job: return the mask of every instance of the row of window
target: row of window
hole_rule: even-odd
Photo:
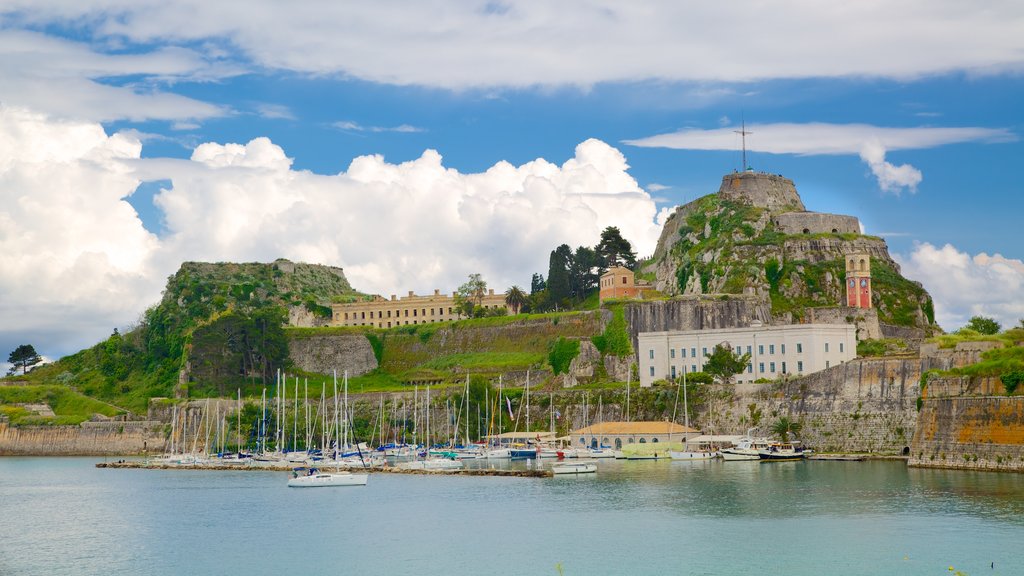
[[[386,327],[384,322],[365,322],[353,323],[352,326],[367,326],[383,328],[385,327],[389,328],[404,325],[409,325],[410,321],[406,320],[404,322],[397,320],[393,322],[387,320]],[[421,321],[413,320],[411,324],[415,325],[420,324],[424,324],[438,322],[443,322],[447,321],[442,319],[440,320],[423,320]]]
[[[361,312],[353,312],[351,319],[367,319],[367,314],[366,310]],[[427,316],[427,308],[421,309],[412,309],[412,317],[417,317],[421,311],[423,317]],[[381,319],[385,318],[385,311],[376,311],[377,318]],[[442,315],[445,313],[444,308],[436,308],[436,315]],[[403,311],[396,309],[394,317],[401,317]],[[386,310],[386,318],[392,318],[392,310]],[[350,317],[348,312],[344,312],[344,319],[349,321]],[[404,309],[404,316],[409,317],[410,309]],[[448,307],[447,312],[449,315],[453,314],[453,307]],[[435,308],[430,308],[430,316],[435,316]],[[370,310],[369,315],[370,320],[374,318],[374,311]]]
[[[776,362],[768,362],[768,371],[765,370],[766,362],[758,362],[758,372],[762,374],[769,373],[776,373]],[[804,370],[803,361],[797,361],[797,372],[801,374]],[[677,366],[671,365],[671,376],[673,379],[677,377]],[[787,364],[784,360],[781,364],[781,374],[787,373]],[[747,373],[753,373],[753,362],[747,364]],[[650,365],[649,370],[650,376],[655,377],[655,367]],[[690,373],[697,372],[697,365],[690,365]],[[826,369],[830,365],[829,361],[826,361]],[[701,369],[704,369],[702,364]]]
[[[776,351],[776,344],[767,344],[768,355],[775,355]],[[697,358],[697,348],[693,347],[689,349],[689,357]],[[758,345],[758,355],[765,355],[765,345]],[[687,358],[687,348],[680,348],[679,353],[682,358]],[[734,351],[736,355],[744,354],[742,346],[736,346]],[[796,343],[796,353],[801,354],[803,353],[802,343]],[[779,345],[781,355],[786,355],[786,344]],[[673,348],[669,350],[671,360],[676,358],[676,349]],[[709,356],[707,347],[701,348],[703,358]],[[745,350],[746,354],[752,354],[753,346],[748,345]],[[655,356],[654,349],[649,349],[649,358],[654,360]],[[829,343],[825,341],[824,346],[824,352],[828,353],[830,348]],[[839,352],[844,353],[844,342],[839,342]]]
[[[617,450],[622,448],[622,438],[615,438],[614,443],[614,448]],[[598,448],[598,443],[596,438],[592,437],[590,441],[590,448]],[[609,438],[606,437],[602,439],[601,446],[604,447],[610,447]],[[645,437],[640,437],[637,442],[642,444],[648,442]],[[586,446],[587,442],[582,436],[579,440],[579,444]],[[633,438],[627,438],[627,444],[635,443],[634,442]],[[650,442],[655,443],[659,442],[658,438],[654,437]]]

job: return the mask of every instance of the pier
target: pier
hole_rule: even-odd
[[[553,477],[553,472],[549,469],[534,469],[520,470],[477,468],[469,468],[450,470],[410,470],[389,466],[382,466],[361,468],[341,468],[342,471],[370,473],[434,475],[479,476],[538,478]],[[241,471],[255,471],[290,472],[297,466],[263,465],[233,465],[205,464],[183,465],[150,463],[136,460],[132,461],[102,462],[95,464],[96,468],[123,469],[180,470]],[[327,473],[334,468],[320,468]]]

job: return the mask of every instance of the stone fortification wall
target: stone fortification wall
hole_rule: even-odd
[[[789,260],[806,260],[812,263],[817,263],[845,258],[845,254],[856,253],[868,253],[873,261],[884,261],[898,273],[900,269],[897,263],[891,258],[884,240],[865,237],[861,237],[851,240],[845,240],[835,237],[805,237],[799,236],[786,239],[783,246],[785,258]]]
[[[717,417],[722,419],[716,427],[724,433],[741,433],[754,425],[755,414],[759,414],[758,430],[767,435],[768,428],[784,414],[803,423],[800,439],[815,450],[827,452],[862,452],[900,454],[909,446],[913,436],[917,414],[916,406],[922,362],[916,359],[880,359],[856,360],[804,377],[782,383],[738,384],[734,398],[726,402],[724,410],[716,407]]]
[[[0,455],[38,455],[61,456],[90,455],[124,455],[163,451],[165,447],[164,426],[161,422],[140,421],[136,422],[86,422],[79,426],[40,426],[12,427],[0,422]]]
[[[778,230],[790,235],[828,233],[860,234],[860,224],[858,219],[852,216],[803,211],[778,214],[772,218]]]
[[[322,327],[330,325],[331,321],[331,317],[326,317],[315,314],[302,304],[298,306],[289,306],[288,311],[288,325],[299,327]]]
[[[796,190],[792,180],[778,175],[747,171],[728,174],[723,177],[719,192],[720,198],[753,205],[775,211],[795,210],[804,211],[805,207]]]
[[[1024,471],[1024,397],[989,397],[928,398],[924,400],[913,439],[909,462],[910,466],[991,470],[1007,470]]]
[[[857,340],[880,338],[882,333],[878,318],[878,313],[876,309],[865,309],[843,306],[835,307],[817,307],[805,309],[804,321],[808,323],[822,323],[833,324],[854,323],[857,328]]]
[[[731,297],[727,300],[689,296],[663,301],[632,303],[623,308],[635,348],[637,343],[637,334],[644,332],[652,332],[674,330],[702,330],[750,326],[751,322],[758,321],[766,325],[771,323],[771,306],[761,299],[753,297]]]
[[[288,344],[290,357],[296,368],[308,372],[330,374],[334,369],[340,374],[347,370],[350,376],[359,376],[379,367],[371,345],[363,334],[325,334],[290,338]]]

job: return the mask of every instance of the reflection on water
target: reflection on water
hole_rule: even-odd
[[[0,574],[181,574],[332,573],[399,574],[556,574],[555,564],[561,564],[566,574],[945,574],[950,564],[969,574],[1024,574],[1024,555],[1015,553],[1024,537],[1024,475],[911,469],[898,462],[842,462],[600,461],[598,474],[541,479],[374,474],[366,487],[289,491],[286,472],[242,472],[98,470],[90,458],[0,458]],[[525,466],[482,462],[473,466]]]

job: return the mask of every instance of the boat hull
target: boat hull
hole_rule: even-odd
[[[571,463],[563,463],[552,465],[552,472],[556,475],[568,475],[581,474],[596,473],[597,469],[597,464],[592,462],[575,462]]]
[[[297,488],[312,487],[347,486],[362,486],[367,484],[368,474],[330,473],[319,473],[311,475],[294,477],[288,481],[288,486]]]
[[[670,451],[669,454],[672,460],[710,460],[718,457],[718,452],[694,451]]]

